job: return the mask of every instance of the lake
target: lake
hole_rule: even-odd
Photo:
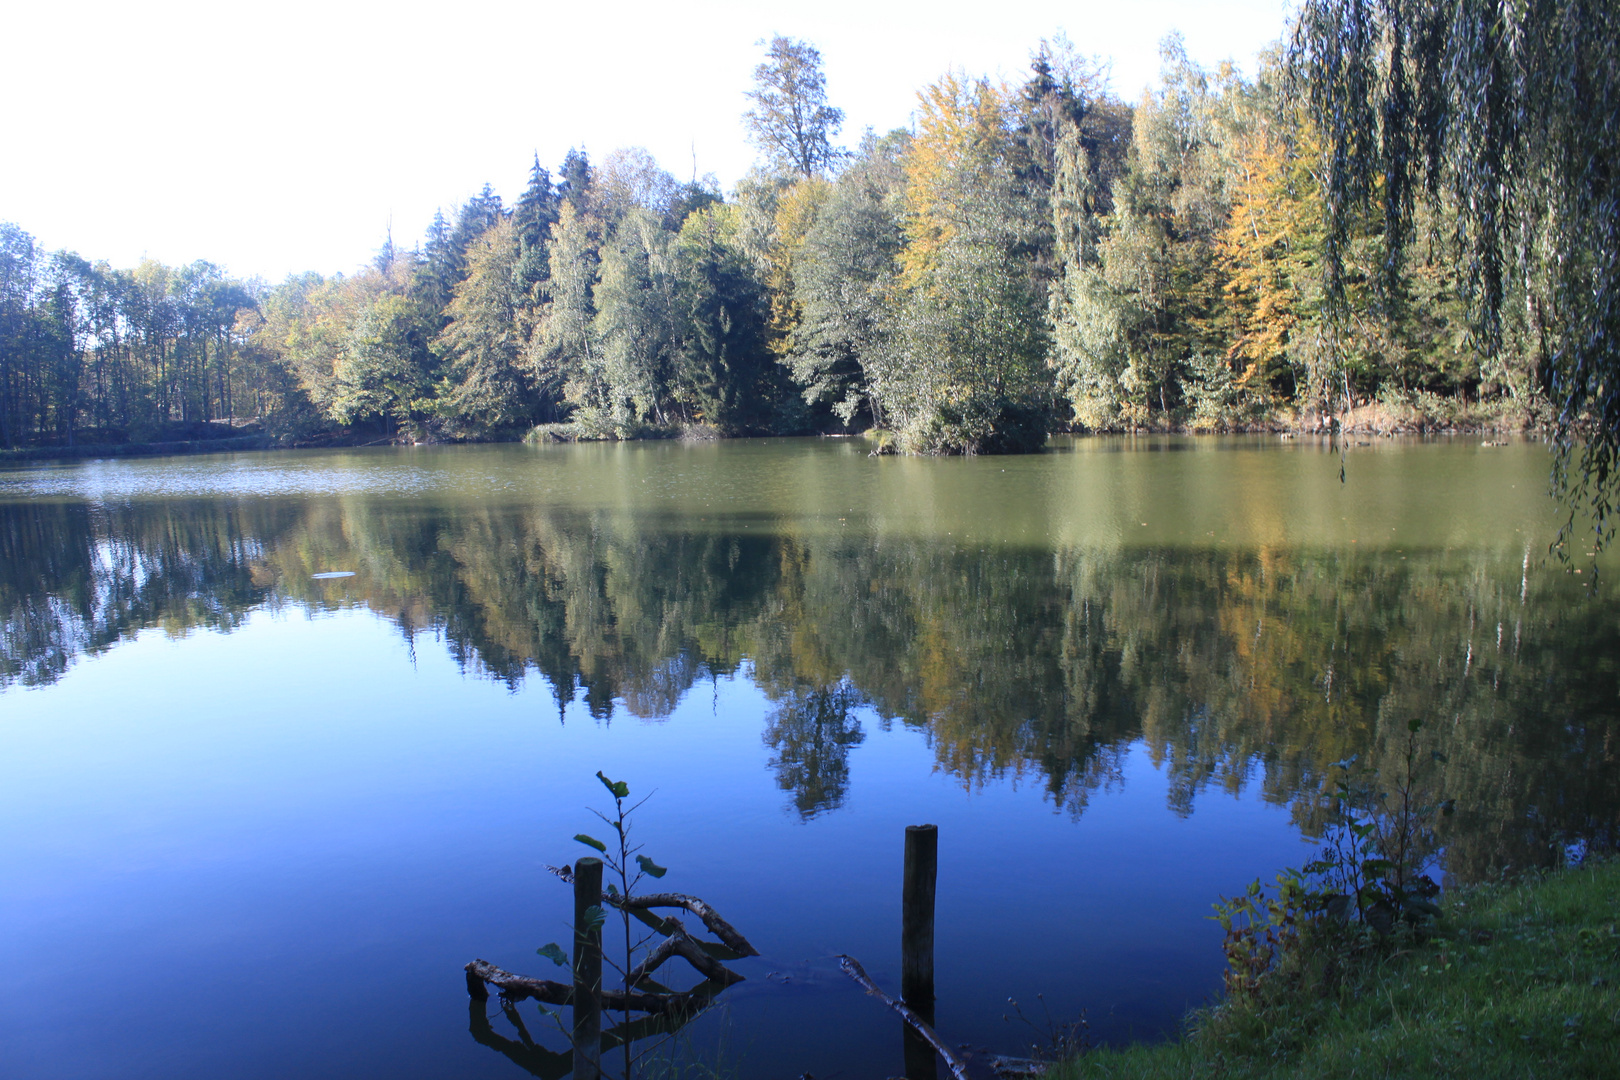
[[[565,977],[536,948],[569,939],[572,892],[546,868],[593,853],[570,838],[602,830],[600,769],[643,797],[633,834],[669,873],[656,887],[703,896],[762,952],[732,965],[745,977],[664,1051],[744,1077],[893,1077],[903,1070],[898,1020],[837,971],[844,952],[897,994],[904,826],[938,824],[937,1027],[952,1045],[1016,1054],[1040,1037],[1007,1002],[1037,1020],[1085,1017],[1094,1042],[1160,1037],[1219,990],[1223,962],[1210,904],[1312,857],[1337,761],[1391,771],[1417,718],[1427,786],[1457,802],[1442,828],[1441,870],[1454,882],[1557,861],[1571,844],[1615,838],[1620,806],[1620,614],[1613,585],[1546,558],[1558,519],[1542,445],[1381,439],[1340,449],[1305,439],[1192,437],[1059,440],[1042,456],[937,460],[869,457],[860,439],[354,449],[75,463],[0,470],[0,1076],[11,1077],[524,1077],[566,1043],[530,1001],[520,1013],[532,1046],[493,1003],[470,1010],[461,967],[475,957],[535,977]]]

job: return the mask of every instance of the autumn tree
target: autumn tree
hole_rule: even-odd
[[[920,94],[918,129],[905,164],[905,246],[900,254],[896,296],[888,345],[873,368],[872,393],[893,421],[907,449],[931,453],[1003,452],[1034,449],[1044,444],[1051,422],[1051,381],[1045,367],[1046,331],[1033,262],[1024,254],[1041,228],[1042,205],[1030,198],[1013,167],[1015,146],[1007,93],[987,81],[950,74]]]

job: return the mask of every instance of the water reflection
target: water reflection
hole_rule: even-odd
[[[142,629],[229,631],[259,607],[368,608],[412,639],[437,638],[466,669],[515,685],[539,673],[563,707],[580,698],[600,721],[622,713],[656,721],[703,680],[746,670],[774,704],[762,733],[792,811],[807,818],[839,806],[850,792],[849,750],[863,741],[860,711],[926,731],[939,767],[970,787],[1011,773],[1039,783],[1055,805],[1079,816],[1092,792],[1118,781],[1124,750],[1140,738],[1172,778],[1171,808],[1186,815],[1206,788],[1255,786],[1315,832],[1327,765],[1355,753],[1376,766],[1389,758],[1410,717],[1425,719],[1424,738],[1449,754],[1441,786],[1460,808],[1447,833],[1449,872],[1475,878],[1506,864],[1542,863],[1564,838],[1615,835],[1619,802],[1620,619],[1566,576],[1531,570],[1520,557],[1472,551],[1266,547],[964,545],[945,537],[704,525],[675,513],[342,499],[201,499],[96,504],[54,501],[0,503],[0,687],[32,687],[56,681],[80,655],[99,652]]]

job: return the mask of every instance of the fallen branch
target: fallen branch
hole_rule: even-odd
[[[685,894],[671,893],[657,893],[633,896],[626,900],[619,896],[603,895],[604,902],[618,909],[634,911],[655,908],[683,908],[700,919],[708,930],[729,948],[740,956],[758,956],[758,950],[730,924],[702,899]]]
[[[743,957],[760,955],[750,942],[701,898],[679,893],[658,893],[633,896],[626,902],[624,897],[617,894],[603,893],[602,898],[603,904],[619,910],[642,911],[653,908],[683,908],[699,918],[708,930],[737,955]],[[572,867],[547,865],[545,868],[566,883],[573,882]],[[655,919],[660,933],[671,934],[669,924],[681,925],[674,919]]]
[[[744,977],[726,967],[702,948],[700,943],[688,934],[679,920],[671,917],[662,920],[669,936],[650,951],[640,964],[633,969],[627,981],[630,986],[637,986],[668,959],[678,956],[686,960],[701,974],[724,987],[744,980]]]
[[[868,976],[858,961],[847,955],[841,953],[838,957],[842,971],[863,987],[868,994],[876,997],[901,1016],[945,1061],[955,1080],[969,1080],[966,1066],[940,1038],[933,1028],[903,1002],[890,996],[880,989]]]
[[[476,999],[488,998],[484,983],[495,986],[503,998],[514,1001],[530,998],[552,1005],[572,1005],[573,989],[569,984],[513,974],[480,959],[465,965],[469,994]],[[605,989],[599,993],[603,1010],[623,1011],[627,1009],[661,1015],[672,1015],[690,1012],[706,1003],[714,994],[701,986],[693,991],[666,994]]]

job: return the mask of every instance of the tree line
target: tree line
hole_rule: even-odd
[[[1539,302],[1534,281],[1482,265],[1471,189],[1440,183],[1445,165],[1372,175],[1358,188],[1346,181],[1342,99],[1327,46],[1355,30],[1353,5],[1312,4],[1292,38],[1261,56],[1254,76],[1196,65],[1177,36],[1164,41],[1160,84],[1132,105],[1109,92],[1105,67],[1061,39],[1040,42],[1023,77],[1002,81],[953,72],[921,91],[911,128],[863,135],[852,151],[836,145],[844,114],[828,102],[819,53],[806,43],[775,37],[757,71],[745,124],[762,156],[729,194],[710,179],[677,180],[643,150],[571,151],[554,174],[535,159],[526,188],[510,207],[488,185],[408,249],[387,240],[370,265],[351,275],[298,274],[277,285],[234,279],[209,262],[119,270],[66,253],[47,254],[18,226],[0,226],[0,444],[142,441],[187,426],[248,422],[293,440],[340,434],[419,440],[636,437],[699,429],[720,435],[884,431],[886,446],[924,454],[1037,450],[1054,430],[1229,430],[1312,422],[1358,408],[1369,423],[1529,422],[1566,403],[1557,394],[1556,314]],[[1418,63],[1387,28],[1358,37],[1356,62],[1385,72]],[[1490,288],[1489,320],[1476,318],[1483,279]],[[1434,197],[1412,201],[1412,185],[1430,184]]]

